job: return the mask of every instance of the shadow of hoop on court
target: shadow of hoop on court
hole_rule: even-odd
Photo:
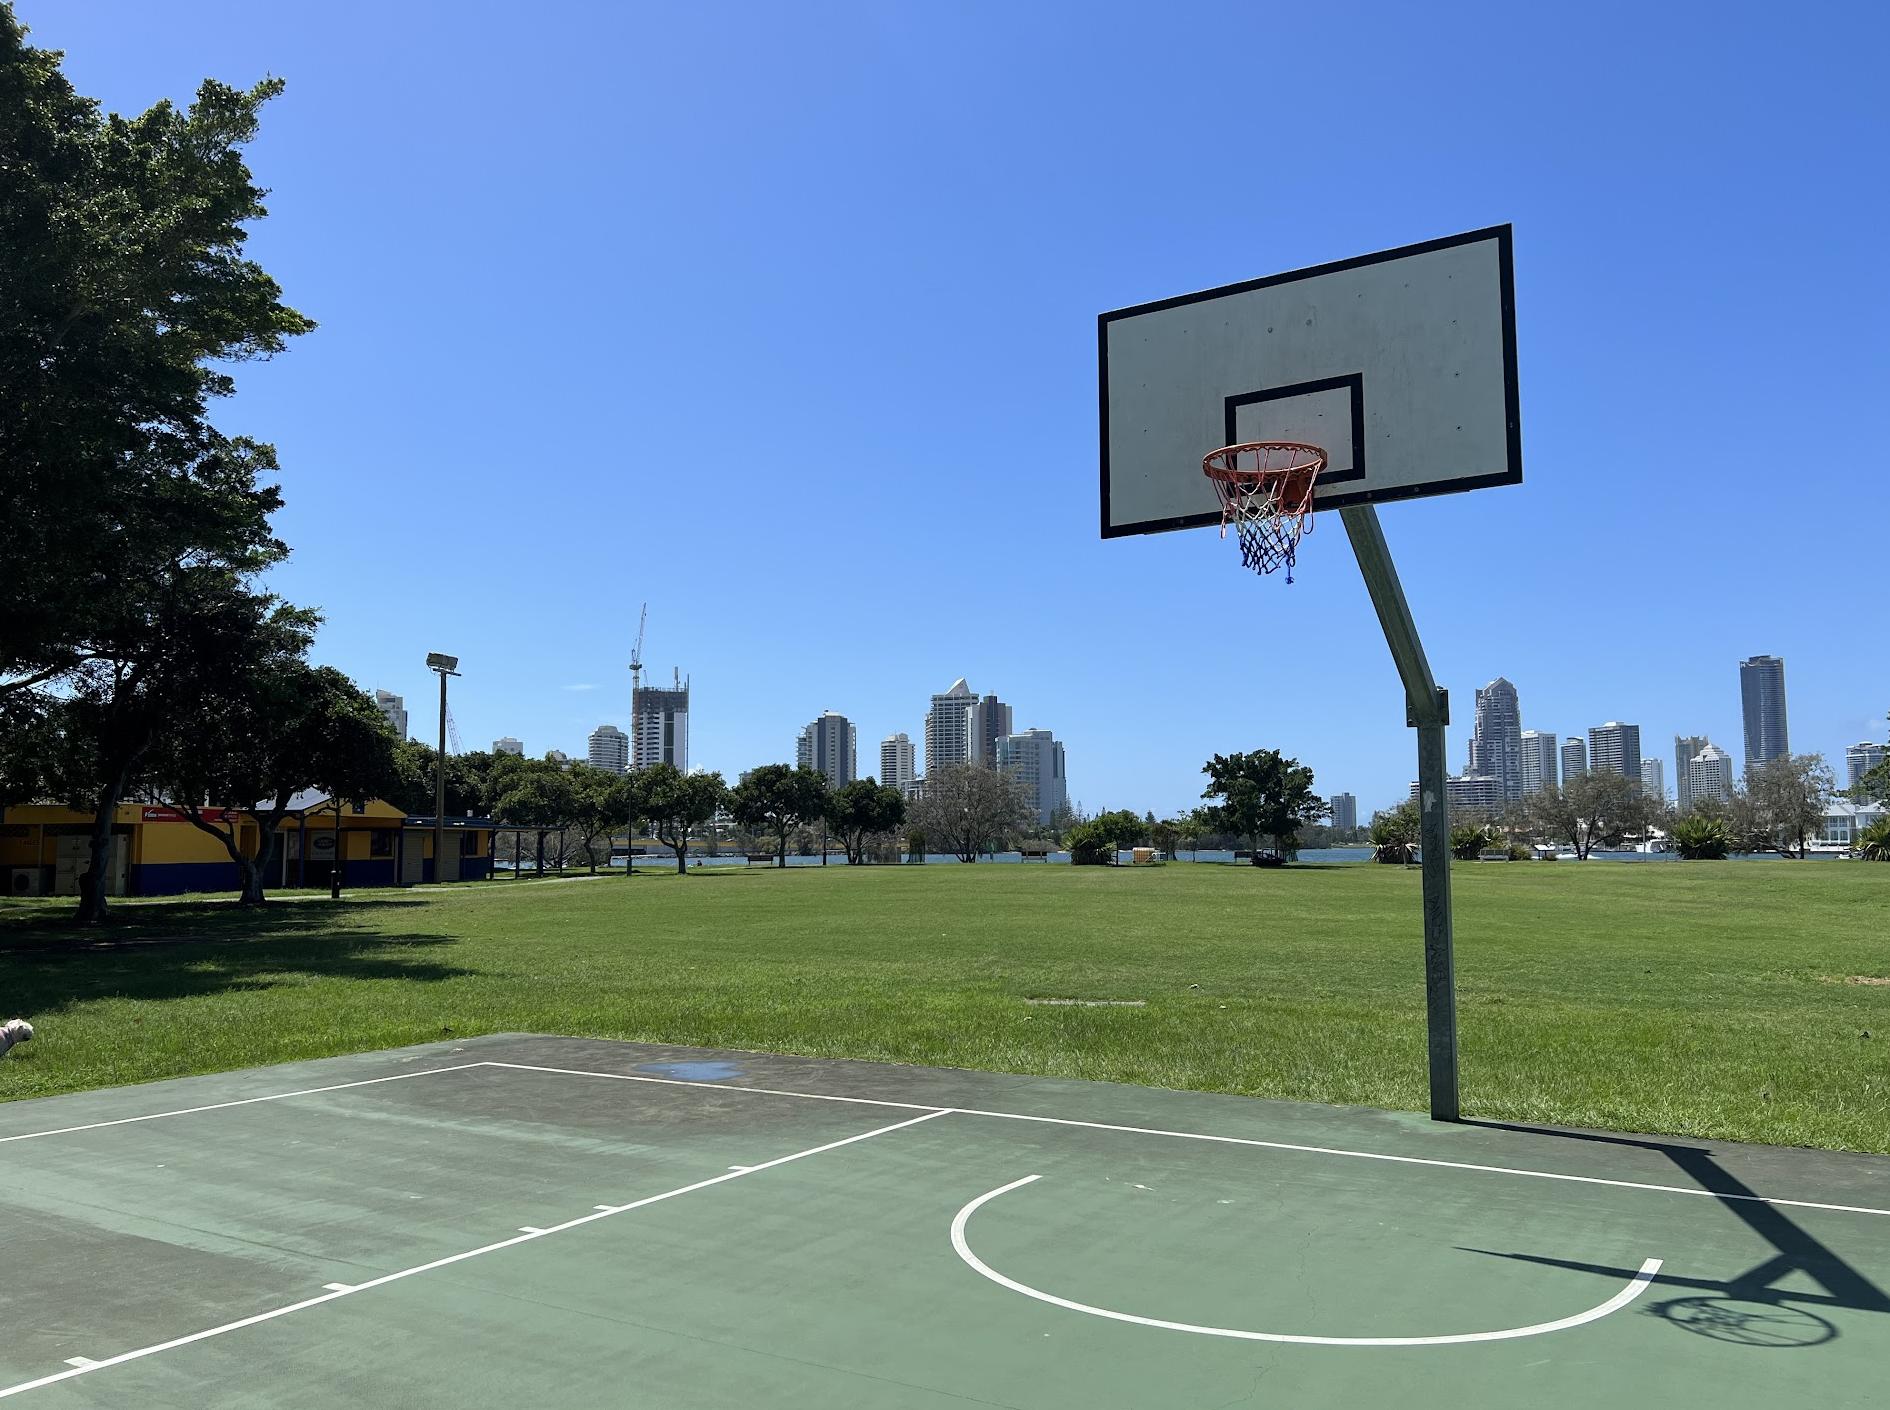
[[[1668,1159],[1777,1252],[1733,1277],[1716,1280],[1684,1276],[1665,1266],[1652,1281],[1667,1288],[1693,1290],[1693,1294],[1650,1303],[1642,1311],[1683,1331],[1722,1342],[1768,1349],[1810,1349],[1840,1338],[1838,1326],[1815,1309],[1890,1313],[1890,1295],[1773,1203],[1723,1167],[1710,1149],[1656,1140],[1509,1123],[1465,1119],[1465,1125],[1652,1151]],[[1634,1271],[1578,1261],[1485,1249],[1464,1250],[1507,1259],[1626,1278]],[[1818,1285],[1822,1292],[1803,1291],[1779,1285],[1795,1274]]]

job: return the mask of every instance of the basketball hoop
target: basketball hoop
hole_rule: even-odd
[[[1240,546],[1243,565],[1259,574],[1269,574],[1284,566],[1290,583],[1300,536],[1311,530],[1316,479],[1327,463],[1327,453],[1320,447],[1300,442],[1264,441],[1225,446],[1204,456],[1201,469],[1214,485],[1222,507],[1222,538],[1232,524]]]

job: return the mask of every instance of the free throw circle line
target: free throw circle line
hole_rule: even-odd
[[[960,1258],[982,1276],[1010,1290],[1051,1305],[1107,1319],[1168,1330],[1235,1339],[1308,1345],[1404,1347],[1458,1344],[1516,1339],[1561,1331],[1596,1321],[1628,1305],[1644,1292],[1662,1265],[1661,1259],[1647,1258],[1627,1285],[1603,1303],[1579,1313],[1556,1320],[1507,1329],[1428,1336],[1386,1337],[1342,1337],[1279,1333],[1215,1327],[1141,1316],[1073,1301],[1024,1284],[993,1269],[971,1250],[964,1231],[972,1215],[985,1204],[1042,1178],[1032,1174],[992,1190],[970,1201],[955,1215],[950,1232],[952,1246]]]

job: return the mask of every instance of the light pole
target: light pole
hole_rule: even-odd
[[[438,747],[436,757],[435,821],[434,840],[435,882],[439,882],[444,874],[444,837],[445,767],[447,736],[447,677],[459,675],[457,657],[435,652],[428,654],[425,665],[439,675]]]

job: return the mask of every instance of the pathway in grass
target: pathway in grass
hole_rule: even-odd
[[[58,928],[64,907],[6,902],[0,910],[0,1008],[34,1016],[42,1036],[0,1063],[0,1097],[18,1097],[495,1031],[534,1031],[928,1063],[1413,1109],[1424,1106],[1418,874],[1370,866],[1268,870],[1185,864],[1142,870],[949,866],[646,875],[557,888],[505,884],[270,907],[258,916],[219,902],[129,906],[99,939]],[[1855,982],[1890,977],[1890,866],[1770,863],[1460,866],[1455,874],[1465,1102],[1471,1115],[1890,1152],[1890,986]],[[1030,1004],[1044,998],[1144,1002]]]

